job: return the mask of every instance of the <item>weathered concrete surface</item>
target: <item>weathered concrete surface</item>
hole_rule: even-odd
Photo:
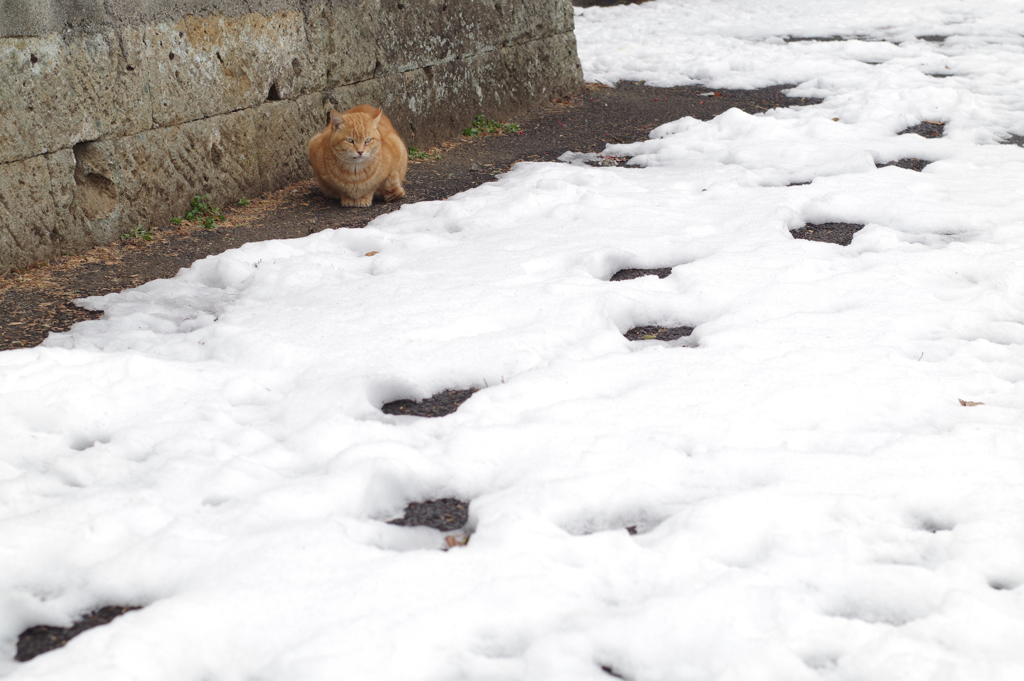
[[[422,147],[457,134],[478,114],[499,118],[582,88],[570,0],[155,0],[146,4],[128,0],[0,0],[0,197],[0,273],[54,255],[110,241],[139,224],[155,224],[185,212],[192,196],[209,193],[221,205],[311,176],[305,150],[308,139],[325,125],[327,111],[366,102],[383,106],[409,145]]]
[[[575,80],[564,69],[565,62],[577,59],[575,41],[570,32],[544,41],[535,41],[481,54],[471,59],[460,59],[397,74],[378,80],[382,90],[376,98],[387,110],[396,128],[409,144],[428,144],[432,141],[458,135],[468,122],[465,112],[514,114],[531,103],[561,96],[577,89]]]

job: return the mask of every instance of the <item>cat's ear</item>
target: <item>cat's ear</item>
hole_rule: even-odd
[[[330,115],[330,124],[333,130],[337,130],[339,128],[343,125],[343,120],[342,115],[335,110],[331,110]]]
[[[381,120],[383,113],[382,107],[381,108],[373,119],[372,123],[372,127],[377,128]]]

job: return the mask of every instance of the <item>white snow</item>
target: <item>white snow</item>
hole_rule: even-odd
[[[498,180],[442,202],[412,203],[358,231],[326,231],[298,240],[256,243],[198,262],[175,277],[83,303],[106,314],[32,349],[0,352],[0,673],[13,680],[258,681],[504,679],[610,681],[606,668],[629,680],[1007,680],[1024,678],[1024,151],[998,141],[1024,132],[1024,1],[657,0],[641,5],[575,10],[579,49],[587,80],[646,79],[649,84],[741,88],[786,83],[823,104],[750,115],[732,109],[708,123],[686,118],[655,129],[647,142],[609,147],[606,154],[632,157],[629,167],[592,167],[570,152],[563,163],[522,163]],[[108,603],[145,605],[25,664],[12,662],[19,632],[36,624],[64,625]],[[470,501],[469,545],[445,551],[445,532],[388,525],[408,503],[451,496]],[[480,388],[455,414],[439,419],[384,415],[382,403],[468,387]],[[826,220],[866,224],[848,247],[792,239],[789,230]],[[690,339],[628,342],[621,333],[643,324],[697,327]],[[615,270],[673,266],[671,277],[608,282]],[[947,123],[941,140],[895,134],[926,119]],[[934,161],[922,173],[874,164],[910,157]],[[782,41],[782,37],[860,36],[846,42]]]

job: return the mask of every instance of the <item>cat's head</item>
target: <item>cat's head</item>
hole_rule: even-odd
[[[330,111],[330,123],[332,128],[331,143],[336,154],[350,163],[359,164],[373,157],[379,148],[381,137],[378,127],[382,114],[382,110],[378,109],[376,115],[361,113],[351,113],[341,114],[334,110]]]

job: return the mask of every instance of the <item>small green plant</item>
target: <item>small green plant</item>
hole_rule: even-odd
[[[244,207],[249,205],[250,201],[250,200],[244,197],[242,197],[237,201],[237,205],[240,207]]]
[[[217,222],[224,221],[226,217],[223,211],[212,204],[208,195],[196,196],[191,200],[190,208],[183,217],[175,217],[170,220],[175,225],[179,225],[184,221],[195,222],[207,229],[211,229],[215,228]],[[239,205],[245,205],[240,200]],[[248,200],[242,198],[247,204]]]
[[[441,156],[437,154],[430,154],[412,147],[408,147],[408,153],[410,160],[422,160],[431,161],[440,160]]]
[[[190,209],[185,214],[184,219],[191,221],[201,221],[206,227],[206,222],[203,218],[211,218],[217,221],[223,221],[225,217],[224,213],[218,208],[210,203],[210,198],[208,194],[203,196],[196,196],[192,199]]]
[[[144,229],[141,224],[135,228],[121,235],[120,241],[125,242],[136,239],[142,239],[148,241],[152,241],[154,237],[153,232],[150,230]]]
[[[493,120],[485,119],[483,115],[477,115],[474,119],[473,124],[470,128],[464,129],[463,133],[465,136],[476,137],[483,135],[490,134],[519,133],[521,129],[520,125],[515,123],[499,123]]]

